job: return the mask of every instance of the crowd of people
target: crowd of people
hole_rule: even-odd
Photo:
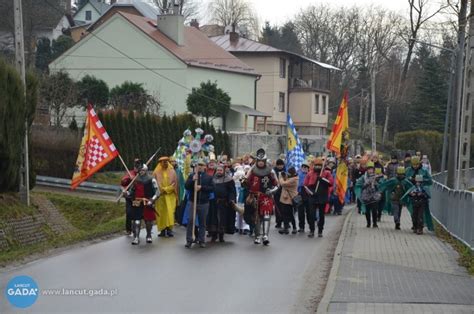
[[[432,227],[428,204],[431,181],[431,169],[428,158],[418,153],[414,156],[406,155],[404,160],[399,161],[397,155],[393,155],[390,161],[384,165],[379,155],[375,154],[358,155],[347,160],[349,173],[347,193],[343,202],[336,194],[336,171],[338,161],[333,157],[318,157],[308,156],[298,169],[288,163],[283,156],[273,162],[268,159],[264,149],[260,149],[254,154],[250,154],[230,160],[225,156],[208,160],[198,159],[186,178],[173,157],[161,157],[152,175],[144,163],[136,158],[133,170],[122,178],[123,195],[126,200],[126,233],[133,237],[132,244],[139,245],[142,219],[145,223],[146,243],[152,243],[152,226],[156,224],[159,238],[173,237],[175,224],[186,226],[186,248],[190,248],[195,244],[206,248],[206,237],[211,242],[225,242],[225,235],[236,233],[252,237],[255,244],[270,245],[271,216],[275,216],[275,227],[281,235],[306,234],[310,238],[323,237],[326,214],[341,215],[345,204],[357,203],[358,213],[366,215],[367,227],[377,228],[384,211],[393,216],[396,230],[400,230],[401,209],[405,206],[410,210],[415,234],[422,234],[424,226]]]

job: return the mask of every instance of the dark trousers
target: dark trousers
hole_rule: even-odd
[[[342,214],[342,209],[343,211],[344,204],[340,202],[340,201],[337,197],[334,202],[334,214]]]
[[[391,206],[395,224],[399,224],[400,222],[401,214],[402,210],[402,206],[400,202],[395,201],[391,201]]]
[[[417,202],[413,202],[413,221],[414,229],[417,230],[423,230],[424,226],[423,216],[426,205],[427,207],[427,202],[425,201],[415,201]]]
[[[283,204],[279,201],[281,196],[281,190],[278,190],[274,197],[275,207],[275,218],[276,224],[280,224],[279,225],[284,222]]]
[[[196,239],[203,244],[205,241],[205,237],[207,218],[208,213],[209,209],[209,203],[204,204],[197,204],[196,211],[196,215],[199,224],[198,229],[198,234],[195,234]],[[193,215],[192,211],[193,207],[193,203],[191,203],[191,210],[189,220],[187,225],[187,229],[186,236],[187,242],[193,242],[192,235],[193,230],[195,223],[193,220]]]
[[[306,220],[310,225],[311,217],[311,209],[307,200],[303,200],[302,204],[298,207],[298,220],[299,228],[303,230],[305,229],[305,218],[306,216]],[[315,217],[313,217],[312,219],[314,222]]]
[[[125,228],[127,232],[132,232],[132,220],[131,216],[132,210],[132,200],[128,198],[126,200],[126,215],[125,224]]]
[[[283,218],[284,228],[287,229],[290,227],[290,223],[292,224],[293,228],[296,228],[296,225],[294,216],[293,205],[287,204],[283,204],[282,202],[282,210]]]
[[[325,219],[325,211],[326,203],[319,204],[313,203],[311,203],[310,206],[311,210],[310,211],[310,217],[308,220],[309,227],[311,232],[314,232],[315,230],[316,213],[318,212],[319,215],[318,220],[318,225],[317,223],[318,229],[318,233],[322,233],[323,229],[324,229]]]
[[[372,216],[372,221],[374,226],[377,225],[378,207],[378,202],[374,202],[374,203],[367,204],[365,205],[366,209],[365,215],[366,217],[368,227],[369,226],[371,225],[371,218]]]

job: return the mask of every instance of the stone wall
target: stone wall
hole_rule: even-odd
[[[269,135],[262,133],[230,133],[232,156],[241,156],[248,153],[254,152],[260,148],[264,148],[267,152],[268,157],[271,159],[276,159],[280,154],[285,153],[286,147],[286,135]],[[316,155],[314,156],[321,155],[325,150],[325,144],[327,140],[327,136],[309,135],[302,135],[300,138],[304,151],[309,154]]]
[[[64,217],[48,199],[42,196],[34,196],[32,199],[33,205],[38,208],[38,214],[30,215],[15,219],[8,219],[0,222],[0,251],[8,250],[11,244],[14,243],[21,246],[25,246],[47,241],[49,237],[65,234],[76,230]]]

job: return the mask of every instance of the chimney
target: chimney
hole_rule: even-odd
[[[181,46],[184,45],[184,16],[179,14],[179,10],[180,6],[178,0],[173,0],[173,9],[171,13],[159,15],[157,17],[157,28],[163,33],[171,39]]]
[[[192,19],[190,23],[190,26],[193,27],[194,27],[199,30],[200,28],[199,21],[198,23],[197,19]]]
[[[237,44],[237,43],[239,40],[239,34],[237,32],[233,31],[232,30],[229,34],[229,37],[231,44]]]

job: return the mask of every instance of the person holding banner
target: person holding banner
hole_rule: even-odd
[[[197,180],[196,191],[197,195],[196,210],[196,216],[190,215],[187,225],[186,240],[185,248],[191,248],[193,241],[193,230],[196,224],[195,219],[198,218],[198,230],[197,241],[202,249],[206,247],[205,241],[206,225],[209,206],[210,194],[214,192],[214,187],[213,178],[206,173],[206,164],[201,158],[194,167],[196,167],[195,172],[190,174],[185,184],[185,188],[189,191],[191,196],[189,200],[190,208],[193,208],[194,199],[192,196],[195,192],[195,183]]]

